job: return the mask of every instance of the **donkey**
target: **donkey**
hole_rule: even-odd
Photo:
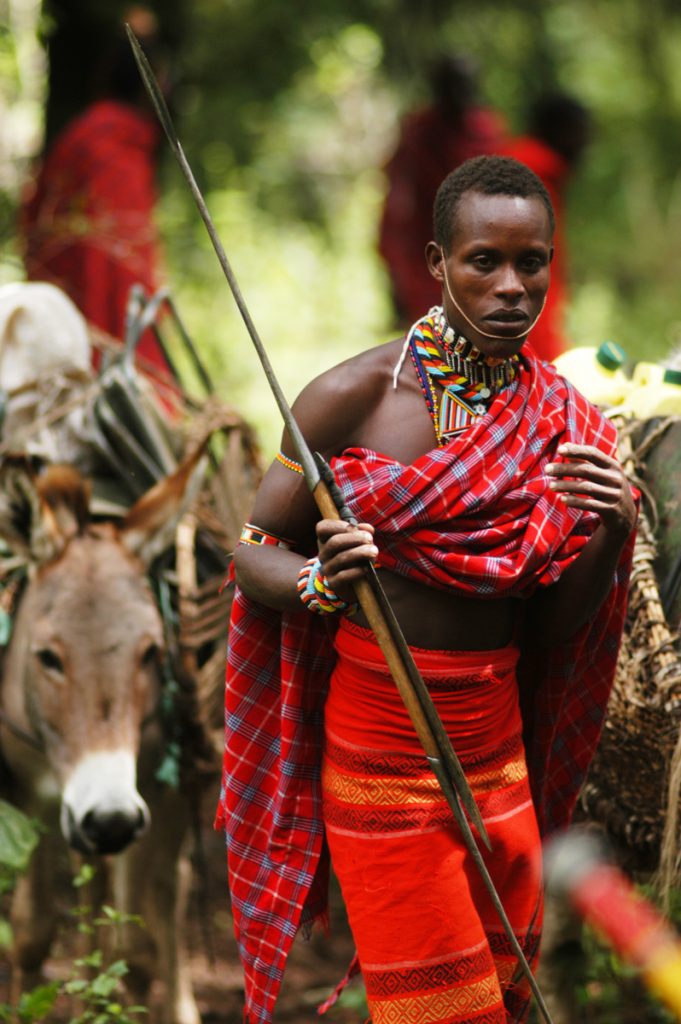
[[[105,860],[111,872],[113,899],[119,910],[142,915],[147,929],[130,929],[131,945],[124,951],[130,967],[131,986],[138,1002],[154,976],[165,982],[164,1024],[199,1024],[200,1019],[177,939],[183,932],[182,852],[189,819],[186,798],[155,779],[165,748],[158,712],[164,637],[162,621],[145,572],[154,558],[172,544],[175,525],[197,484],[201,469],[199,450],[171,476],[157,484],[132,507],[122,523],[91,523],[88,518],[88,485],[72,467],[52,467],[39,477],[15,463],[5,463],[0,473],[0,532],[14,553],[24,557],[28,570],[3,668],[0,698],[0,781],[17,806],[46,822],[48,830],[15,894],[12,914],[16,942],[15,959],[24,980],[34,982],[56,933],[55,844],[63,837],[71,847],[88,855],[118,854]]]

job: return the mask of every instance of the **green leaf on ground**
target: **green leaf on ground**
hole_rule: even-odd
[[[4,800],[0,800],[0,865],[19,873],[25,871],[39,839],[39,832],[36,826],[29,818],[16,808]]]

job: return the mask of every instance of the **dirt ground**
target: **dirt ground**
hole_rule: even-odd
[[[205,869],[195,863],[193,891],[188,916],[187,931],[191,976],[203,1024],[241,1024],[243,1013],[243,979],[233,933],[227,884],[224,840],[207,825],[202,834],[205,857]],[[304,1024],[325,1019],[331,1024],[361,1024],[367,1018],[361,988],[353,981],[342,1001],[323,1018],[317,1016],[316,1008],[331,992],[344,975],[352,958],[354,947],[337,887],[332,885],[330,907],[331,926],[328,937],[316,929],[308,942],[298,937],[291,953],[275,1017],[276,1024]],[[70,912],[70,880],[65,874],[63,885],[63,904],[60,908],[61,925],[53,956],[45,967],[45,980],[64,979],[70,975],[74,956],[82,954],[82,941]],[[75,1012],[65,997],[61,998],[46,1020],[51,1024],[68,1024]],[[9,964],[0,951],[0,1002],[9,1001]],[[149,1006],[153,1013],[138,1019],[154,1022],[163,1004],[163,991],[158,984],[152,990]]]
[[[188,953],[194,989],[203,1024],[243,1024],[243,979],[233,934],[227,885],[224,840],[207,825],[202,832],[205,855],[204,865],[194,862],[194,882],[187,924]],[[342,999],[323,1019],[316,1013],[318,1005],[325,1000],[343,977],[355,951],[338,889],[332,882],[330,905],[331,926],[328,936],[316,930],[308,942],[298,938],[292,950],[274,1020],[276,1024],[311,1024],[325,1020],[330,1024],[364,1024],[367,1014],[361,985],[355,979],[346,990]],[[605,951],[599,954],[611,968],[584,989],[586,1001],[570,1024],[625,1024],[662,1024],[671,1020],[657,1005],[651,1004],[638,979],[613,972],[611,955]],[[82,954],[82,941],[69,910],[71,899],[70,877],[65,875],[60,894],[61,931],[52,958],[46,966],[46,980],[68,978],[75,955]],[[58,1004],[44,1020],[48,1024],[70,1024],[75,1012],[65,997]],[[149,1006],[153,1013],[136,1019],[155,1024],[163,1005],[164,994],[159,983],[152,991]],[[0,1004],[9,1000],[8,964],[0,949]],[[0,901],[0,915],[7,910],[6,898]]]
[[[213,941],[216,965],[211,966],[199,934],[198,894],[195,890],[190,916],[192,929],[192,975],[203,1024],[241,1024],[243,1009],[243,980],[233,933],[226,879],[224,843],[222,837],[212,833],[204,833],[208,873],[207,899],[212,909]],[[330,927],[328,936],[316,929],[308,941],[298,937],[291,952],[275,1018],[276,1024],[304,1024],[325,1019],[318,1016],[316,1009],[320,1002],[324,1001],[344,975],[353,955],[354,947],[337,886],[332,885],[330,904]],[[366,1018],[365,1012],[337,1005],[325,1018],[334,1024],[361,1024]],[[348,993],[348,1002],[361,1001],[361,987]]]

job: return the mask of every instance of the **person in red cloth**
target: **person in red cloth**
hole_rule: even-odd
[[[123,337],[130,286],[140,284],[152,294],[161,284],[159,240],[153,217],[157,196],[155,186],[155,152],[161,135],[155,119],[146,107],[146,95],[127,40],[120,37],[103,63],[103,95],[69,123],[51,146],[34,181],[29,184],[22,207],[19,228],[28,280],[52,282],[67,293],[89,322],[119,340]],[[155,61],[159,53],[155,21],[138,9],[133,20],[149,58]],[[146,331],[138,347],[138,355],[167,374],[169,369],[151,332]]]
[[[359,527],[318,517],[288,436],[264,479],[234,555],[237,584],[230,628],[226,693],[224,779],[216,826],[226,830],[232,910],[245,977],[247,1023],[269,1024],[295,931],[325,915],[328,851],[343,891],[374,1024],[407,1019],[442,1024],[507,1024],[526,1020],[529,998],[512,950],[399,700],[369,626],[354,602],[353,582],[373,562],[469,780],[493,844],[486,861],[515,933],[531,964],[536,962],[542,915],[539,836],[567,824],[597,741],[613,677],[622,625],[637,506],[616,456],[617,433],[610,423],[526,343],[545,303],[552,250],[553,210],[543,183],[522,164],[507,158],[480,156],[446,177],[436,197],[434,235],[426,251],[429,270],[440,287],[442,305],[426,313],[404,338],[369,349],[313,380],[296,401],[293,411],[310,447],[326,456]]]
[[[386,166],[387,190],[379,231],[378,248],[388,270],[396,312],[401,322],[410,324],[439,300],[438,287],[428,272],[423,255],[431,234],[433,201],[438,187],[445,175],[472,156],[497,152],[505,140],[505,126],[501,116],[476,102],[475,67],[471,59],[456,55],[441,56],[433,64],[429,73],[433,104],[407,115],[403,122],[397,147]]]
[[[544,314],[530,336],[532,346],[540,358],[552,361],[569,346],[565,325],[568,274],[564,225],[565,193],[570,180],[582,156],[591,134],[591,118],[585,106],[574,97],[560,93],[543,96],[530,110],[528,134],[515,139],[500,148],[499,152],[519,160],[536,173],[544,183],[551,198],[555,216],[554,255],[551,268],[551,281]]]

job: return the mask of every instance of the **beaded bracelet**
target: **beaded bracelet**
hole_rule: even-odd
[[[320,559],[316,557],[312,557],[305,562],[298,576],[297,588],[300,599],[308,610],[317,614],[331,614],[339,612],[344,612],[349,615],[354,614],[358,607],[357,603],[348,603],[334,593],[322,571]]]

